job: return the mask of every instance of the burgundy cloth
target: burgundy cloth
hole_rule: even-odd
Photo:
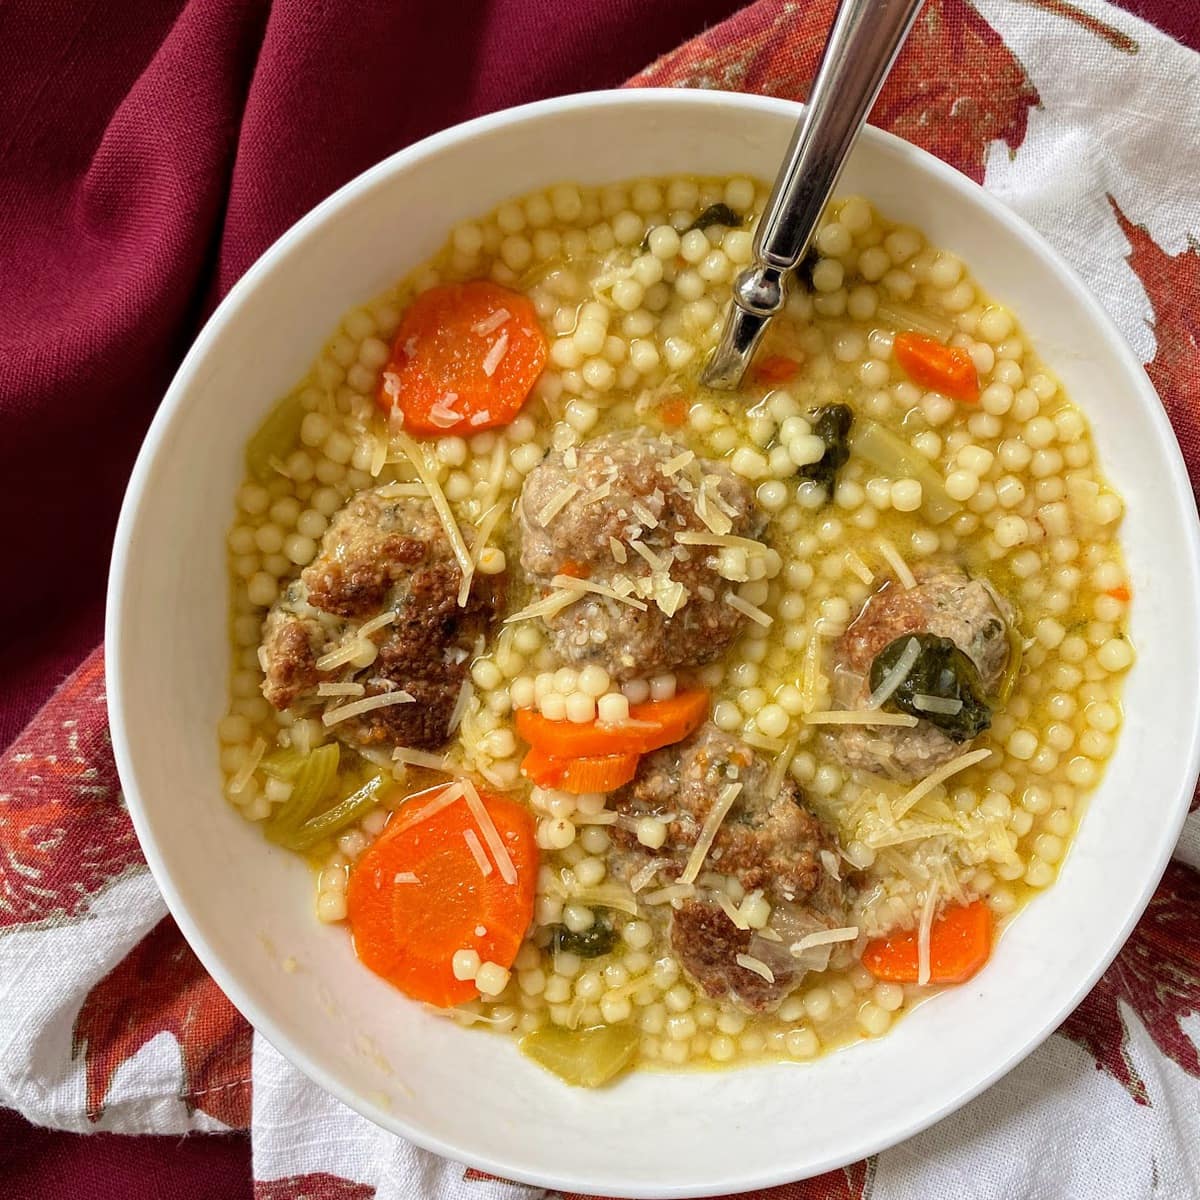
[[[0,525],[6,534],[5,587],[0,588],[0,652],[7,667],[0,695],[0,749],[101,637],[104,577],[119,501],[141,436],[176,365],[211,307],[264,248],[322,197],[381,157],[437,129],[497,108],[557,94],[613,85],[740,6],[735,0],[366,0],[328,4],[312,0],[127,0],[118,5],[72,0],[12,0],[0,11],[0,366]],[[135,1196],[243,1200],[251,1195],[247,1141],[239,1136],[169,1139],[66,1135],[31,1129],[14,1114],[0,1111],[0,1177],[4,1192],[39,1200],[78,1195],[114,1200]],[[1126,8],[1200,50],[1200,6],[1175,0],[1117,0]],[[1064,0],[1028,0],[1052,8]]]

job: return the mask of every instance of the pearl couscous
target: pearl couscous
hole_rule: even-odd
[[[294,393],[279,403],[250,444],[228,545],[233,598],[231,704],[218,729],[227,800],[314,866],[316,919],[349,923],[362,962],[454,1019],[514,1034],[532,1057],[574,1084],[597,1085],[626,1068],[812,1058],[831,1047],[884,1034],[908,1006],[979,969],[1004,922],[1054,878],[1121,728],[1121,682],[1135,655],[1124,629],[1131,597],[1117,537],[1123,501],[1103,480],[1087,425],[1007,309],[982,294],[962,261],[853,196],[833,201],[741,393],[710,392],[698,383],[767,193],[759,181],[679,178],[541,191],[453,229],[442,252],[383,296],[349,313]]]

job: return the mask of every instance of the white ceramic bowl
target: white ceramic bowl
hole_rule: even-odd
[[[425,1012],[355,963],[346,930],[315,922],[312,878],[300,860],[271,846],[222,799],[214,726],[226,705],[228,588],[224,543],[245,442],[274,399],[293,386],[346,310],[378,293],[436,250],[453,223],[517,195],[564,179],[592,183],[679,172],[772,176],[800,107],[771,99],[703,92],[627,91],[574,96],[500,113],[446,131],[390,158],[341,189],[283,236],[238,283],[202,332],[167,393],[137,461],[120,520],[111,577],[107,629],[110,713],[118,767],[142,846],[168,905],[202,962],[255,1027],[316,1082],[375,1122],[426,1147],[500,1175],[570,1190],[629,1196],[714,1195],[800,1178],[855,1160],[916,1132],[981,1091],[1039,1043],[1079,1001],[1114,955],[1142,911],[1176,840],[1197,771],[1197,523],[1181,455],[1154,391],[1115,328],[1075,276],[1037,235],[963,176],[898,139],[868,130],[848,166],[840,190],[865,193],[887,216],[913,224],[963,257],[986,289],[1014,309],[1039,350],[1092,421],[1104,466],[1128,503],[1123,535],[1133,587],[1132,636],[1140,654],[1125,689],[1128,723],[1056,885],[1022,912],[979,977],[921,1007],[885,1037],[807,1064],[682,1073],[639,1072],[595,1093],[570,1089],[519,1056],[514,1041],[460,1028]],[[279,969],[283,954],[300,962],[294,976]]]

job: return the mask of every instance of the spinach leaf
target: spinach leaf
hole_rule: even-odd
[[[605,916],[597,914],[593,925],[581,932],[572,931],[564,925],[555,926],[552,933],[551,946],[555,952],[571,952],[582,958],[594,958],[610,953],[617,941],[617,932]]]
[[[872,690],[876,689],[912,640],[916,639],[920,647],[917,659],[905,678],[883,705],[886,710],[904,712],[932,723],[956,742],[968,741],[990,727],[992,712],[984,697],[984,690],[976,664],[952,640],[927,633],[905,634],[893,641],[876,656],[871,667],[869,679]],[[918,706],[914,700],[918,696],[959,703],[960,707],[953,712],[936,712]]]
[[[849,458],[849,436],[854,420],[853,412],[846,404],[832,404],[816,409],[810,416],[813,433],[825,443],[826,449],[821,459],[798,469],[798,475],[802,478],[822,483],[831,490],[836,480],[837,473]]]
[[[696,229],[705,230],[715,225],[737,228],[743,224],[743,217],[738,214],[727,205],[719,202],[704,209],[688,228],[685,232],[689,232]]]

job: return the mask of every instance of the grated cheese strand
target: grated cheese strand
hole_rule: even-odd
[[[349,662],[360,654],[364,648],[364,642],[356,635],[350,641],[318,658],[314,665],[318,671],[323,672],[335,669]]]
[[[930,982],[931,968],[931,931],[934,918],[936,914],[939,889],[939,881],[935,876],[928,887],[921,915],[918,933],[918,986],[925,986]]]
[[[916,637],[910,637],[896,663],[885,674],[879,685],[869,696],[865,706],[869,710],[878,710],[894,693],[908,676],[920,653],[920,643]]]
[[[463,837],[483,877],[488,877],[492,872],[492,866],[475,831],[471,829],[463,830]]]
[[[492,377],[507,353],[509,342],[508,332],[502,332],[490,348],[482,364],[482,369],[486,377]]]
[[[728,918],[735,927],[743,931],[749,930],[749,924],[738,908],[724,892],[720,892],[717,897],[718,903]]]
[[[646,905],[659,905],[669,903],[678,900],[691,898],[695,893],[695,888],[693,884],[680,882],[646,894],[644,898]]]
[[[408,458],[421,481],[425,485],[436,512],[443,525],[453,553],[459,565],[462,575],[458,597],[458,607],[465,607],[470,591],[475,565],[446,497],[421,448],[405,433],[397,430],[393,435],[393,440]]]
[[[735,958],[736,964],[758,975],[768,982],[773,984],[775,980],[774,974],[770,967],[760,959],[744,953],[738,953]]]
[[[463,783],[457,783],[449,786],[434,800],[433,800],[412,820],[412,824],[418,824],[430,819],[462,798],[466,792]],[[397,811],[403,813],[405,805]]]
[[[506,884],[513,885],[518,881],[515,866],[504,844],[473,783],[468,779],[463,779],[466,801],[476,822],[479,827],[495,861],[500,874]]]
[[[833,710],[803,714],[802,719],[807,724],[886,726],[906,727],[910,728],[918,725],[918,719],[908,714],[866,710]]]
[[[363,684],[350,681],[342,683],[336,682],[323,682],[318,685],[317,694],[320,697],[347,696],[364,696],[365,688]]]
[[[552,496],[538,513],[536,517],[537,523],[543,527],[547,527],[569,502],[583,490],[580,484],[573,482],[565,485]]]
[[[240,794],[256,770],[266,750],[266,741],[261,737],[257,737],[247,758],[237,772],[229,782],[228,791],[234,794]]]
[[[799,956],[810,949],[822,946],[857,939],[860,929],[856,926],[848,926],[814,932],[803,937],[789,947],[790,953],[795,956]]]
[[[552,586],[562,588],[580,593],[587,592],[613,599],[629,605],[641,611],[646,611],[648,607],[646,603],[631,596],[625,595],[609,587],[587,580],[565,575],[555,575],[551,581]]]
[[[887,539],[880,539],[877,544],[880,555],[896,575],[897,579],[905,590],[910,590],[917,586],[917,580],[910,569],[893,544]]]
[[[921,711],[949,715],[956,715],[963,709],[962,699],[941,697],[920,693],[913,695],[913,705]]]
[[[545,596],[506,618],[504,624],[510,624],[535,618],[552,616],[582,599],[583,591],[578,589],[561,589]]]
[[[690,464],[696,457],[693,451],[687,450],[661,463],[659,467],[661,473],[666,477],[670,477]]]
[[[736,535],[707,533],[685,530],[674,534],[674,540],[681,545],[712,546],[743,549],[749,553],[766,553],[770,548],[757,540]]]
[[[635,893],[639,892],[651,883],[662,865],[657,860],[653,860],[637,871],[630,879],[630,890]]]
[[[488,317],[472,326],[472,332],[485,336],[499,329],[511,316],[510,312],[502,307],[497,309]]]
[[[692,850],[684,870],[680,876],[680,882],[688,884],[693,883],[699,874],[705,859],[715,839],[721,824],[732,807],[743,787],[742,783],[729,783],[721,790],[706,817],[697,841]]]
[[[934,788],[952,776],[989,757],[992,752],[989,747],[968,752],[944,764],[917,784],[898,801],[894,807],[895,820],[899,820],[917,803]]]
[[[447,725],[447,732],[452,734],[456,731],[461,723],[473,694],[472,682],[469,676],[464,679]]]
[[[731,607],[765,628],[773,623],[773,618],[760,608],[754,605],[732,592],[727,592],[724,597],[725,602]]]
[[[393,880],[393,884],[417,884],[421,882],[419,878],[414,872],[399,872],[394,875]]]
[[[366,697],[325,711],[322,717],[323,725],[330,727],[340,722],[370,711],[401,704],[414,702],[415,698],[404,690],[399,690]]]
[[[416,766],[424,769],[449,773],[457,773],[460,769],[444,757],[432,754],[428,752],[404,747],[396,747],[392,754],[393,761],[402,764]]]
[[[394,610],[388,610],[367,621],[359,628],[357,636],[362,639],[391,624],[396,620],[397,614]]]
[[[853,551],[847,551],[843,560],[847,568],[861,580],[865,585],[870,586],[874,581],[874,574],[858,554]]]
[[[652,572],[661,573],[670,569],[662,559],[639,540],[630,540],[629,546],[650,566]]]
[[[627,552],[623,544],[614,537],[610,536],[609,541],[610,552],[615,562],[621,565],[626,564],[628,557]]]

